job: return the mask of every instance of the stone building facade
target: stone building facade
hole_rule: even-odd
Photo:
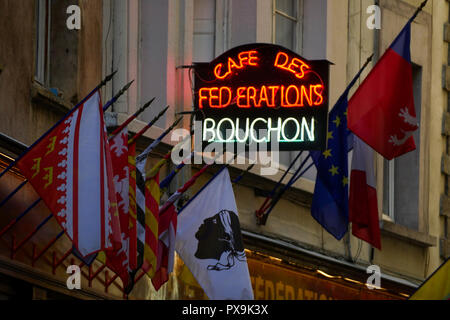
[[[15,1],[3,0],[0,4],[0,69],[0,167],[5,167],[103,78],[114,70],[119,70],[112,82],[101,92],[105,102],[127,82],[136,81],[107,114],[107,124],[112,130],[154,96],[156,104],[129,125],[130,132],[137,132],[168,104],[169,112],[139,140],[137,149],[142,149],[172,123],[178,112],[191,112],[193,103],[190,67],[194,62],[208,62],[231,48],[248,43],[276,43],[291,49],[307,59],[325,59],[333,63],[330,68],[330,107],[334,104],[369,56],[374,54],[374,61],[361,76],[362,81],[419,5],[421,0],[178,0],[57,0]],[[449,3],[445,0],[431,0],[413,23],[411,45],[416,111],[420,116],[420,129],[415,137],[417,150],[390,163],[376,155],[377,190],[382,246],[381,252],[349,234],[338,242],[313,219],[310,212],[315,180],[315,170],[308,171],[282,198],[264,226],[256,224],[255,213],[296,154],[284,152],[280,159],[281,169],[275,176],[261,176],[259,163],[234,187],[255,298],[263,299],[406,299],[449,255],[448,233],[450,204],[448,191],[449,161],[448,153],[449,119],[448,113],[449,67]],[[155,292],[146,276],[140,280],[129,297],[123,296],[120,280],[96,262],[91,269],[83,266],[82,291],[66,290],[66,265],[81,262],[70,254],[60,266],[54,267],[71,246],[68,240],[62,237],[37,260],[38,253],[60,232],[55,221],[51,221],[15,252],[10,251],[15,236],[16,246],[50,213],[41,203],[26,218],[0,237],[0,297],[28,296],[35,298],[180,299],[206,297],[181,260],[177,259],[170,281],[159,292]],[[0,209],[0,230],[37,199],[34,191],[27,187]],[[0,180],[0,201],[24,180],[15,170]],[[74,3],[81,8],[81,30],[68,30],[65,25],[67,17],[66,8]],[[368,277],[366,270],[372,264],[381,268],[381,290],[370,290],[364,285]],[[367,23],[373,11],[366,11],[373,4],[380,8],[382,29],[369,29]],[[158,161],[174,144],[168,136],[151,156],[151,163]],[[200,167],[193,165],[182,171],[170,187],[172,192]],[[196,183],[187,195],[191,196],[217,171],[215,166]],[[238,176],[249,165],[231,165],[232,178]],[[185,116],[181,126],[189,129],[190,117]],[[173,167],[165,166],[161,174],[167,174]]]

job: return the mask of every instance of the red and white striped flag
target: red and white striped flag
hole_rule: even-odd
[[[168,205],[164,205],[162,206],[159,218],[159,235],[157,255],[156,271],[152,279],[152,283],[156,291],[159,290],[161,286],[169,280],[169,274],[173,271],[175,251],[176,234],[177,226],[177,217],[178,219],[177,211],[174,204],[182,194],[177,192],[167,201]]]
[[[128,245],[129,241],[129,218],[128,214],[129,208],[129,177],[128,154],[128,131],[125,127],[121,132],[111,139],[111,155],[113,166],[114,175],[113,179],[118,203],[118,208],[121,231],[122,248],[118,251],[111,252],[107,253],[107,258],[106,263],[108,267],[118,274],[122,281],[125,289],[131,285],[128,262],[129,258],[129,249]]]
[[[85,256],[104,250],[117,250],[121,248],[120,231],[109,146],[107,139],[100,96],[96,91],[86,102],[78,107],[63,121],[51,131],[38,143],[18,162],[17,166],[30,182],[57,220],[80,253]]]
[[[376,185],[373,161],[374,153],[372,148],[367,145],[361,140],[354,135],[354,143],[349,200],[349,221],[352,222],[352,231],[353,235],[369,243],[373,246],[381,250],[380,230],[379,225]]]
[[[133,142],[133,144],[129,145],[128,155],[129,175],[129,225],[128,229],[129,235],[129,244],[128,242],[129,250],[129,268],[133,271],[137,269],[137,215],[136,184],[136,146]]]

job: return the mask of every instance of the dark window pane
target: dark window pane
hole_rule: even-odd
[[[276,14],[276,32],[275,43],[279,45],[283,46],[291,50],[295,51],[294,44],[295,27],[296,23],[295,22],[284,17]]]
[[[276,0],[276,9],[283,12],[292,17],[296,17],[295,2],[297,0]]]

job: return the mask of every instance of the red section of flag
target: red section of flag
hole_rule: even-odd
[[[108,244],[105,249],[107,251],[115,252],[122,249],[123,242],[122,244],[121,228],[118,208],[117,207],[117,199],[115,187],[113,180],[114,173],[112,156],[107,134],[106,126],[104,122],[104,117],[102,116],[100,121],[103,129],[103,140],[105,164],[104,171],[106,175],[107,193],[107,201],[106,205],[107,209],[107,213],[104,220],[104,227],[102,227],[102,237],[104,237]],[[109,231],[105,236],[104,231],[109,229]]]
[[[135,144],[130,144],[128,152],[129,178],[129,225],[128,229],[129,235],[129,266],[130,270],[137,270],[137,214],[136,191],[136,148]]]
[[[121,250],[111,252],[107,251],[106,254],[107,258],[106,263],[109,268],[119,275],[125,288],[130,285],[130,279],[128,267],[128,252],[129,234],[128,230],[129,222],[128,214],[129,206],[129,177],[128,154],[128,132],[126,128],[110,140],[110,148],[114,174],[113,177],[114,186],[116,194],[120,225],[122,246]]]
[[[355,136],[351,176],[349,203],[349,221],[352,222],[352,232],[354,236],[369,243],[374,247],[381,250],[381,244],[379,222],[377,198],[373,165],[373,151]]]
[[[158,258],[158,239],[159,235],[158,231],[159,227],[159,206],[160,202],[159,171],[155,175],[145,182],[145,233],[144,256],[145,266],[144,271],[151,277],[153,277],[156,271]]]
[[[78,117],[78,111],[72,116],[55,128],[39,143],[29,151],[17,164],[17,166],[43,200],[47,206],[54,215],[59,224],[65,229],[67,225],[73,217],[67,215],[66,210],[67,195],[66,188],[59,185],[58,177],[64,178],[67,177],[68,148],[67,145],[69,140],[67,126],[75,121]],[[69,237],[73,240],[73,228],[70,228]]]
[[[175,207],[172,203],[164,212],[160,212],[159,223],[158,259],[156,272],[152,279],[152,283],[156,291],[159,290],[162,285],[168,281],[169,275],[173,270],[174,256],[176,235],[177,223],[177,212]]]
[[[120,235],[120,228],[115,205],[116,201],[114,189],[112,185],[112,170],[100,97],[97,91],[83,104],[70,113],[67,117],[40,140],[16,165],[20,169],[54,215],[57,220],[82,256],[86,256],[102,250],[117,250],[121,248]]]
[[[348,128],[376,151],[389,160],[416,149],[413,135],[418,127],[414,105],[412,67],[409,60],[410,26],[406,26],[392,46],[386,52],[349,101],[348,112]]]

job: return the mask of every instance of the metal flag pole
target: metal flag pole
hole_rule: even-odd
[[[14,257],[15,253],[29,240],[53,217],[53,215],[51,212],[49,216],[48,216],[30,233],[16,246],[15,241],[15,237],[13,234],[13,241],[11,249],[11,257]]]
[[[19,216],[14,219],[0,231],[0,237],[1,237],[18,222],[32,210],[32,209],[43,199],[39,198],[19,215]]]
[[[155,140],[154,140],[152,144],[138,156],[136,158],[136,163],[143,161],[151,152],[164,138],[166,136],[177,126],[182,119],[182,117],[180,117],[167,129]],[[136,141],[135,137],[131,138],[131,143],[134,143]],[[130,140],[129,143],[130,145]]]
[[[268,206],[264,208],[260,215],[258,216],[257,214],[258,224],[263,225],[265,225],[267,221],[268,217],[285,192],[301,177],[314,165],[314,163],[310,164],[305,170],[301,171],[307,162],[311,157],[312,156],[308,156],[302,163],[300,166],[296,171],[289,181],[275,196]]]
[[[176,192],[172,195],[169,198],[165,203],[160,206],[159,211],[160,216],[164,214],[169,208],[172,205],[192,186],[203,173],[205,173],[208,168],[212,166],[215,161],[222,155],[217,155],[214,159],[210,164],[206,164],[186,182],[184,184],[182,187],[178,188]],[[134,282],[135,284],[147,273],[144,271],[142,271],[141,274],[134,278]],[[225,164],[222,169],[226,167]]]
[[[35,263],[42,257],[57,240],[63,236],[65,232],[63,231],[61,231],[58,235],[51,240],[38,254],[36,250],[36,245],[33,246],[32,265],[34,268]]]
[[[191,152],[190,155],[183,159],[181,163],[176,166],[164,179],[165,180],[161,181],[160,186],[161,190],[167,188],[170,183],[175,176],[186,164],[186,162],[194,156],[195,152]],[[180,142],[176,145],[182,144],[189,139],[191,139],[192,135],[194,134],[194,130],[191,130],[190,135],[187,136]]]
[[[164,179],[160,184],[160,188],[163,189],[167,188],[177,173],[186,165],[186,161],[187,161],[193,157],[195,153],[194,152],[190,152],[192,153],[179,164],[175,167],[175,169],[170,172],[168,176],[164,178]]]
[[[276,185],[271,191],[263,203],[260,207],[256,212],[256,215],[259,216],[267,209],[267,205],[269,202],[273,197],[281,185],[282,182],[294,165],[298,160],[302,154],[303,152],[304,151],[300,151],[296,157],[291,163],[287,170],[285,171],[283,175],[279,180]]]
[[[4,170],[0,174],[0,178],[7,172],[21,159],[25,156],[25,154],[41,141],[55,128],[66,119],[78,108],[85,102],[97,91],[102,87],[106,85],[113,77],[117,72],[117,70],[111,74],[107,76],[84,98],[67,113],[54,125],[48,130],[29,147]]]
[[[205,173],[207,169],[213,165],[217,159],[224,155],[219,153],[213,160],[210,164],[206,164],[186,182],[182,187],[178,188],[176,192],[170,196],[168,200],[164,204],[160,206],[159,211],[160,216],[166,213],[170,206],[174,204],[197,180],[201,175]],[[224,169],[228,167],[230,163],[225,163],[222,167],[209,181],[211,181]],[[135,285],[146,273],[145,271],[142,271],[141,274],[134,279]],[[200,193],[203,189],[210,182],[207,182],[196,194]],[[231,161],[232,161],[238,157],[236,153]]]
[[[14,196],[21,188],[25,186],[28,181],[29,180],[25,180],[3,200],[0,203],[0,208]],[[49,132],[53,129],[56,125],[51,129],[43,136],[31,146],[18,158],[9,166],[4,171],[0,173],[0,177],[14,166],[14,164],[18,162],[26,153],[29,150],[43,138]],[[131,83],[131,82],[125,86],[114,98],[107,102],[107,105],[112,105],[114,102],[116,100],[128,89]],[[115,73],[114,73],[109,76],[103,81],[102,80],[103,85],[107,83],[107,79],[109,81]],[[94,89],[89,96],[82,100],[83,101],[78,104],[80,105],[90,97],[95,91]],[[147,104],[143,107],[148,107],[149,103],[147,106]],[[67,116],[67,115],[62,119],[64,120]],[[98,86],[97,88],[101,87],[102,86]],[[59,120],[58,124],[61,122]],[[73,110],[78,107],[75,107]]]
[[[113,138],[120,132],[130,123],[142,113],[152,104],[155,99],[156,98],[153,98],[143,106],[136,112],[131,116],[122,124],[116,129],[112,132],[110,137],[108,138],[111,140]]]
[[[409,23],[413,21],[414,21],[417,16],[423,9],[426,5],[428,1],[429,0],[426,0],[421,3],[421,4],[417,9],[413,15],[408,22]]]
[[[315,164],[313,163],[300,173],[307,161],[310,159],[311,155],[309,155],[302,163],[291,178],[287,185],[285,185],[270,203],[270,204],[255,212],[257,220],[260,225],[265,225],[266,222],[269,215],[273,210],[281,198],[284,193],[302,176]],[[374,55],[372,54],[367,60],[349,84],[345,90],[341,97],[348,94],[349,90],[354,86],[356,82],[360,77],[362,73],[371,61]]]
[[[211,163],[205,165],[196,173],[180,188],[160,207],[160,215],[164,214],[170,206],[178,200],[181,196],[184,193],[192,186],[203,173],[214,164],[216,160],[225,155],[223,154],[218,154]],[[233,161],[237,158],[237,154],[234,154],[233,158],[227,163],[223,164],[216,174],[195,194],[199,194],[208,183],[218,176],[222,171],[230,165],[232,161]]]
[[[165,156],[164,156],[162,160],[161,160],[152,168],[151,169],[147,175],[146,181],[152,179],[163,165],[167,162],[172,154],[173,150],[172,148]],[[180,142],[176,145],[184,143],[186,140],[190,139],[190,136],[188,135]],[[182,163],[187,160],[188,159],[184,159]],[[191,155],[192,157],[193,153],[191,153]],[[161,189],[161,185],[160,183],[160,187]]]
[[[168,106],[165,108],[155,117],[142,129],[132,138],[128,141],[128,145],[130,145],[136,142],[138,138],[139,138],[150,128],[164,115],[169,108],[169,106]]]
[[[25,180],[14,190],[4,199],[0,202],[0,208],[14,196],[28,181],[29,180]]]
[[[103,106],[103,112],[106,112],[119,98],[120,97],[129,89],[134,80],[132,80],[123,87],[116,95]]]
[[[255,164],[256,163],[252,164],[243,172],[235,179],[231,182],[234,184],[236,184],[240,182],[246,174],[247,174],[252,170],[255,165]]]

